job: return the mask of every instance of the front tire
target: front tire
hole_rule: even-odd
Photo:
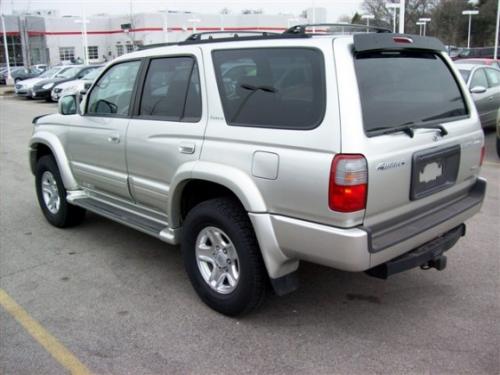
[[[53,225],[60,228],[74,226],[82,222],[85,216],[85,210],[79,207],[71,205],[66,201],[66,192],[55,160],[51,155],[47,155],[40,158],[37,163],[35,173],[36,189],[38,201],[45,218]]]
[[[186,270],[193,287],[201,299],[214,310],[229,316],[235,316],[248,313],[258,307],[264,299],[266,288],[266,274],[259,247],[250,221],[246,212],[236,200],[225,198],[216,198],[199,204],[189,212],[183,226],[183,231],[181,248]]]

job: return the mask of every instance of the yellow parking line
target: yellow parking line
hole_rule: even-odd
[[[57,361],[74,375],[84,375],[91,374],[89,370],[66,348],[53,336],[48,332],[19,305],[2,289],[0,289],[0,305],[19,322],[30,335],[54,357]]]
[[[496,166],[500,166],[500,163],[496,162],[484,161],[483,164],[486,165]]]

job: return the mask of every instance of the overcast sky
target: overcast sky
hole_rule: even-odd
[[[238,13],[243,9],[261,9],[267,14],[289,13],[297,15],[303,10],[313,5],[327,8],[327,20],[331,22],[337,21],[338,17],[344,15],[351,15],[360,8],[362,0],[235,0],[215,1],[209,0],[167,1],[155,0],[29,0],[0,0],[0,9],[3,14],[11,14],[13,9],[19,11],[25,11],[43,9],[54,9],[59,10],[61,15],[80,15],[84,6],[88,16],[97,13],[120,14],[128,14],[131,6],[134,12],[152,12],[165,9],[174,10],[184,10],[202,13],[217,13],[224,8],[229,8],[232,13]]]

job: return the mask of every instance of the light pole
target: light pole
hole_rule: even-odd
[[[419,35],[422,36],[422,26],[425,25],[425,22],[418,21],[417,23],[416,21],[416,25],[420,26],[419,27]]]
[[[89,61],[88,60],[88,48],[87,29],[87,25],[90,21],[89,22],[86,18],[85,8],[83,4],[82,5],[82,18],[74,21],[76,23],[81,23],[82,25],[83,46],[84,52],[84,65],[88,65]]]
[[[10,63],[10,59],[8,50],[7,39],[7,32],[6,30],[4,17],[2,14],[1,19],[2,28],[4,47],[4,51],[6,60],[7,74],[6,85],[10,85],[14,83],[11,75]]]
[[[397,9],[401,8],[400,7],[400,4],[394,3],[387,3],[386,6],[386,8],[394,10],[393,11],[393,33],[396,33],[396,27]]]
[[[189,21],[188,22],[193,24],[192,29],[193,33],[196,33],[196,24],[201,22],[201,19],[197,18],[191,18],[187,20]]]
[[[404,34],[405,24],[405,0],[400,0],[400,10],[399,29],[399,33]]]
[[[473,15],[478,15],[480,11],[476,10],[464,10],[466,11],[462,11],[462,15],[467,15],[469,16],[468,29],[468,39],[467,48],[470,48],[471,27],[471,19]],[[498,36],[498,33],[497,34]]]
[[[496,22],[495,37],[494,54],[494,58],[495,60],[498,59],[499,38],[499,34],[500,30],[499,31],[500,17],[500,0],[498,0],[497,5],[497,17]]]
[[[363,19],[366,19],[367,28],[367,32],[370,25],[370,21],[371,19],[375,19],[375,16],[371,14],[363,14],[365,15],[361,15],[362,20]]]
[[[168,10],[163,10],[165,11],[161,11],[162,15],[163,25],[163,35],[164,43],[168,43]]]
[[[431,18],[419,18],[419,22],[423,22],[423,36],[426,36],[426,26],[428,22],[431,22]]]

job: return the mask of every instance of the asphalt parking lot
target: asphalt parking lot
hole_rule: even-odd
[[[234,373],[333,373],[352,374],[371,373],[500,374],[500,162],[494,150],[495,133],[487,133],[487,157],[481,173],[489,180],[487,196],[481,213],[468,222],[467,234],[449,253],[447,269],[441,272],[414,270],[393,277],[386,281],[303,263],[300,270],[301,288],[293,294],[283,297],[270,296],[259,311],[241,319],[231,319],[213,312],[198,299],[184,272],[179,249],[90,213],[82,226],[66,230],[55,229],[44,220],[36,201],[33,177],[29,170],[27,150],[33,116],[56,111],[56,105],[5,96],[0,103],[0,374],[65,374],[72,368],[77,373],[111,374]]]

